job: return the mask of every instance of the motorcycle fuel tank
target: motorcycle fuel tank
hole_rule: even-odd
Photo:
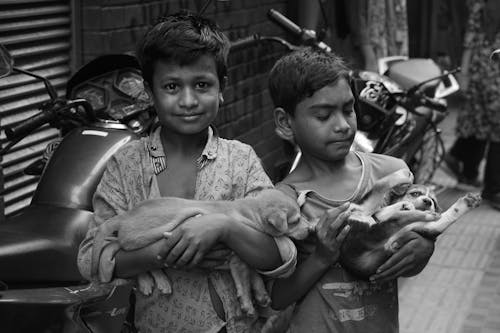
[[[101,127],[86,127],[75,129],[66,135],[51,157],[43,173],[32,200],[32,204],[41,204],[80,209],[92,211],[92,196],[99,182],[108,160],[116,151],[130,141],[139,137],[135,134],[127,130]]]

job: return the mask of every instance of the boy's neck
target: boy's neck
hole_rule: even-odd
[[[163,145],[164,151],[170,154],[175,153],[199,153],[200,155],[207,143],[208,135],[208,128],[201,132],[196,134],[186,135],[174,132],[168,129],[163,127],[161,131],[161,140]]]
[[[344,171],[349,171],[349,167],[354,164],[358,165],[358,159],[353,152],[349,152],[343,159],[332,161],[328,161],[312,158],[309,156],[304,156],[302,162],[304,167],[309,170],[309,171],[314,178],[319,177],[323,175],[329,175],[343,172]]]
[[[322,161],[312,158],[305,157],[301,164],[285,179],[285,183],[293,184],[300,190],[313,190],[324,197],[337,200],[342,200],[350,198],[354,192],[361,178],[362,172],[362,164],[357,155],[351,152],[344,159],[335,161]]]

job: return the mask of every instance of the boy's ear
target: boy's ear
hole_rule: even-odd
[[[274,110],[274,114],[275,130],[276,133],[279,137],[292,143],[294,142],[294,138],[293,131],[291,127],[291,116],[284,109],[280,107],[276,107]]]
[[[224,76],[221,82],[219,82],[220,90],[221,94],[223,92],[228,83],[228,77],[226,76]]]
[[[143,83],[144,89],[151,99],[152,98],[153,98],[152,90],[149,84],[149,83],[144,80]]]

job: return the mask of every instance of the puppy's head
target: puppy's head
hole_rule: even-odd
[[[300,208],[295,200],[281,191],[273,189],[261,191],[256,198],[259,200],[260,204],[259,212],[264,224],[265,231],[274,236],[284,235],[288,235],[292,237],[297,236],[304,238],[307,236],[309,229],[307,222],[301,218]]]
[[[397,201],[403,200],[412,203],[417,210],[436,212],[442,211],[437,202],[435,194],[431,188],[427,186],[419,184],[412,184],[408,189],[404,195],[400,197]]]

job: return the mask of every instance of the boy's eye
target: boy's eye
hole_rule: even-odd
[[[344,114],[349,115],[353,114],[354,112],[354,108],[355,107],[351,106],[347,108],[346,108],[343,110]]]
[[[209,87],[209,83],[207,82],[199,82],[196,84],[196,88],[201,89],[207,89]]]
[[[328,113],[318,113],[315,115],[316,119],[317,119],[321,121],[325,121],[329,118],[330,114]]]
[[[168,91],[175,91],[177,89],[178,85],[174,83],[167,83],[163,85],[163,88]]]

